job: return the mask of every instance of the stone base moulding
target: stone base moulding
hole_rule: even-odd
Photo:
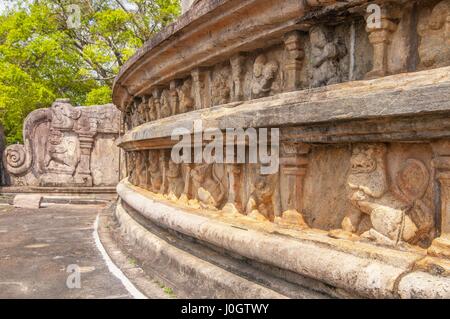
[[[424,252],[399,251],[358,242],[330,239],[323,231],[307,230],[298,237],[283,236],[276,232],[270,233],[228,224],[221,221],[169,203],[146,191],[133,186],[126,181],[122,181],[117,187],[117,191],[123,203],[129,206],[144,217],[161,226],[225,250],[229,252],[258,262],[288,270],[320,281],[348,292],[355,296],[373,298],[412,298],[417,297],[440,298],[450,298],[450,279],[415,270],[415,264],[426,256]],[[410,284],[416,280],[421,284]]]

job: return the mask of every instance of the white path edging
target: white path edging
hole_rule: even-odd
[[[149,299],[138,290],[124,274],[113,262],[106,251],[101,241],[98,233],[99,219],[99,215],[97,215],[94,225],[93,237],[94,237],[95,244],[97,248],[100,252],[109,270],[115,277],[119,279],[127,291],[132,295],[134,299]]]

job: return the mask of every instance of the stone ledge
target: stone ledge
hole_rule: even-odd
[[[299,134],[299,139],[308,142],[324,142],[324,138],[331,140],[330,134],[335,131],[335,135],[340,137],[340,141],[353,141],[355,136],[374,136],[384,131],[392,131],[401,138],[408,136],[417,140],[431,138],[442,138],[450,136],[450,112],[450,67],[391,76],[378,79],[337,84],[328,87],[280,94],[272,97],[226,105],[177,115],[140,126],[128,132],[116,142],[127,151],[157,147],[168,147],[176,143],[169,140],[174,129],[184,128],[193,133],[193,124],[195,120],[202,120],[203,129],[214,128],[224,129],[228,128],[289,127],[295,126],[305,128],[307,134]],[[379,124],[374,126],[376,131],[366,131],[371,127],[362,125],[364,132],[360,132],[351,126],[346,128],[354,120],[387,120],[391,121],[384,124],[389,127],[381,129]],[[405,125],[413,117],[421,122],[415,124]],[[344,135],[338,128],[343,125]],[[331,131],[324,137],[323,131]],[[440,120],[440,125],[435,123]]]
[[[203,241],[241,256],[284,269],[321,281],[329,285],[349,291],[359,296],[375,298],[413,297],[416,293],[415,288],[410,282],[411,278],[423,278],[423,272],[413,270],[415,264],[423,255],[397,251],[397,258],[404,257],[404,263],[395,262],[387,256],[393,251],[388,248],[372,246],[372,257],[358,256],[358,250],[364,250],[364,244],[354,243],[352,251],[341,251],[316,241],[313,236],[308,240],[287,237],[234,227],[213,219],[189,213],[184,210],[151,198],[142,194],[125,182],[121,182],[118,186],[117,191],[122,200],[135,210],[153,222],[164,227]],[[450,282],[447,278],[427,274],[427,282],[432,281],[440,285],[430,285],[421,287],[421,295],[432,296],[449,296]],[[336,247],[345,240],[336,240]],[[375,252],[379,253],[378,257]]]
[[[182,291],[182,297],[194,296],[198,297],[199,291],[212,293],[214,298],[257,298],[284,299],[286,297],[276,292],[254,283],[224,270],[185,252],[171,245],[148,231],[142,226],[131,218],[122,207],[119,203],[116,210],[115,216],[119,224],[122,233],[130,243],[138,247],[147,255],[146,264],[150,263],[152,268],[158,266],[153,264],[165,264],[165,270],[163,276],[165,281],[169,281],[171,285]],[[182,283],[177,282],[177,275]]]

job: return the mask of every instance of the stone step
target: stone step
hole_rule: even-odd
[[[116,239],[122,249],[133,256],[150,276],[157,279],[173,289],[178,297],[185,298],[292,298],[301,299],[343,297],[335,290],[317,281],[252,261],[246,259],[239,256],[233,256],[225,251],[207,244],[199,242],[178,233],[164,229],[154,224],[140,215],[126,211],[119,205],[116,210],[115,216],[118,229],[121,235]]]

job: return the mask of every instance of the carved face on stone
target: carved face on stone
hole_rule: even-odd
[[[361,146],[355,146],[352,153],[351,163],[351,167],[352,173],[368,173],[373,172],[377,168],[376,149],[373,147],[364,146],[360,145]]]
[[[64,101],[57,101],[53,103],[51,109],[52,123],[52,127],[63,129],[69,129],[73,128],[75,122],[81,115],[81,110],[74,108],[68,101],[62,100]]]
[[[386,162],[385,164],[387,149],[386,145],[374,143],[372,144],[362,144],[354,145],[351,159],[350,160],[350,173],[347,180],[348,185],[352,190],[361,191],[365,194],[375,198],[379,198],[387,191],[388,185],[387,181]]]
[[[312,46],[318,48],[324,48],[327,44],[329,42],[323,28],[319,27],[313,27],[310,31],[310,41]]]
[[[279,68],[277,61],[267,61],[266,55],[262,54],[256,58],[253,69],[253,73],[252,94],[254,98],[257,98],[265,96],[269,94]]]

